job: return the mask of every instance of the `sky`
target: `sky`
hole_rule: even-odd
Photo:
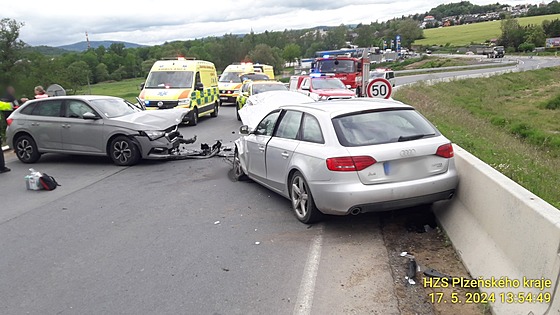
[[[317,26],[335,26],[343,24],[369,23],[373,21],[383,21],[404,15],[423,13],[440,4],[459,1],[423,0],[239,0],[234,1],[218,0],[195,1],[189,0],[139,0],[55,1],[6,0],[1,6],[0,17],[14,19],[25,24],[20,31],[20,39],[33,46],[42,45],[57,46],[83,41],[87,31],[90,40],[116,40],[148,45],[157,45],[168,41],[183,40],[228,34],[245,34],[252,30],[256,33],[289,29],[298,29]],[[501,2],[512,5],[541,2],[533,0],[510,0]],[[471,3],[480,5],[493,3],[497,0],[472,0]]]

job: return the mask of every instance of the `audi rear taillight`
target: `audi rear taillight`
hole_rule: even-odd
[[[327,168],[332,171],[339,171],[343,172],[352,171],[360,171],[376,163],[375,159],[369,156],[348,156],[346,157],[341,157],[329,158],[326,160]]]
[[[439,146],[436,152],[436,155],[442,157],[446,158],[450,158],[454,156],[454,154],[453,147],[451,143],[447,143],[449,144],[446,144]]]
[[[7,125],[10,126],[13,121],[13,119],[12,118],[8,118],[7,120],[6,118]]]

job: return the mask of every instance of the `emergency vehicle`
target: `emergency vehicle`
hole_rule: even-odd
[[[319,75],[314,73],[309,76],[292,76],[290,79],[289,90],[299,92],[309,96],[316,101],[339,99],[346,99],[353,98],[356,96],[355,92],[347,88],[341,80],[333,76]]]
[[[237,119],[240,120],[239,111],[245,104],[247,100],[250,96],[258,94],[269,91],[286,91],[287,89],[285,85],[282,82],[270,80],[262,80],[256,81],[250,80],[246,80],[243,84],[239,94],[236,100],[236,109]]]
[[[327,51],[320,51],[316,53],[317,57],[313,63],[311,71],[312,73],[331,74],[342,81],[345,85],[349,85],[351,89],[355,90],[357,96],[365,96],[364,92],[369,80],[369,73],[370,63],[368,55],[368,49],[362,48],[358,48],[354,49],[347,49]]]
[[[212,117],[217,117],[219,108],[219,99],[217,74],[214,64],[208,61],[196,60],[189,60],[181,57],[173,60],[164,60],[156,61],[152,67],[143,86],[139,98],[145,105],[147,110],[178,108],[187,108],[192,111],[184,117],[184,121],[192,125],[197,125],[199,117],[208,114]]]
[[[383,78],[390,82],[393,87],[395,87],[395,80],[396,82],[394,71],[388,68],[376,68],[375,70],[371,70],[369,76],[369,81],[370,81],[376,78]]]
[[[228,102],[235,103],[243,82],[242,78],[239,76],[246,74],[262,74],[266,75],[268,79],[274,79],[274,74],[273,67],[269,65],[248,63],[235,63],[227,66],[220,77],[218,82],[220,98],[220,102]]]

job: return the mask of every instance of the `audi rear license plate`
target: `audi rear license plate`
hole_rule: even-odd
[[[385,162],[383,163],[384,171],[385,175],[389,175],[390,173],[390,164],[389,162]]]

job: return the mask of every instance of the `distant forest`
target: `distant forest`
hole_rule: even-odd
[[[167,42],[160,45],[134,48],[126,48],[122,43],[114,43],[107,47],[103,46],[81,52],[71,52],[48,46],[31,47],[19,40],[19,32],[25,23],[6,18],[0,20],[0,81],[0,85],[12,84],[19,90],[30,94],[34,86],[57,83],[74,90],[83,85],[112,80],[118,81],[123,79],[146,76],[153,63],[158,59],[181,56],[191,57],[214,62],[219,72],[233,62],[250,61],[274,65],[276,73],[282,71],[286,62],[292,62],[304,57],[312,57],[316,51],[347,47],[349,43],[361,47],[382,46],[384,40],[388,42],[397,35],[401,36],[402,47],[408,47],[417,39],[423,38],[423,30],[420,26],[420,22],[427,15],[432,15],[437,18],[465,14],[473,14],[499,10],[505,5],[497,4],[479,6],[463,0],[463,2],[440,5],[423,14],[418,14],[396,18],[387,21],[351,26],[344,25],[296,30],[268,31],[257,34],[252,32],[243,36],[228,34],[221,36],[181,41]],[[510,29],[507,40],[516,51],[520,44],[525,44],[527,33],[539,41],[550,32],[555,32],[557,24],[548,24],[542,33],[540,28],[520,32],[515,24],[509,23]],[[560,12],[558,2],[554,1],[543,7],[534,6],[529,9],[529,14],[541,13],[546,14]],[[525,50],[531,46],[524,46]]]

